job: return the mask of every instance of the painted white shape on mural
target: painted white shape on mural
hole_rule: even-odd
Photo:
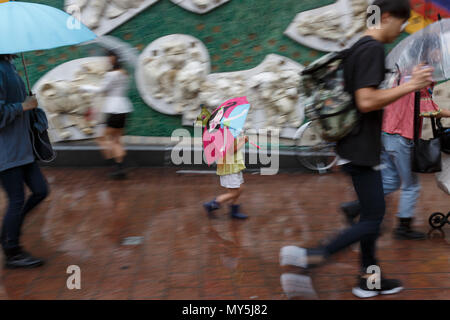
[[[112,31],[155,3],[160,0],[65,0],[65,9],[68,13],[73,14],[75,18],[80,18],[82,22],[99,36],[104,35]],[[232,0],[172,0],[172,2],[178,5],[186,10],[200,14],[206,13]]]
[[[52,142],[91,139],[100,136],[103,126],[103,120],[100,108],[103,104],[103,96],[84,92],[79,90],[79,86],[87,84],[92,85],[96,85],[102,80],[105,73],[109,67],[109,63],[107,57],[90,57],[70,61],[58,66],[47,73],[33,86],[32,91],[35,92],[39,103],[39,107],[45,110],[49,121],[49,136]],[[86,115],[90,110],[91,118],[87,118]]]
[[[314,49],[327,52],[330,51],[339,51],[354,44],[361,36],[362,31],[366,28],[366,12],[368,5],[374,0],[339,0],[334,4],[299,13],[283,34],[304,45]]]
[[[208,12],[232,0],[172,0],[170,1],[189,11],[194,12],[199,14],[203,14]]]
[[[143,52],[139,58],[136,74],[136,81],[138,89],[143,99],[149,106],[162,113],[172,115],[182,115],[183,125],[192,125],[199,114],[201,104],[207,106],[211,111],[228,99],[241,96],[247,96],[252,106],[246,124],[247,128],[282,128],[281,136],[291,138],[304,119],[304,107],[299,98],[299,94],[297,90],[301,72],[303,66],[285,57],[273,54],[268,55],[262,63],[253,69],[231,72],[210,74],[210,60],[208,51],[201,41],[191,36],[179,34],[175,34],[160,38],[151,43]]]
[[[65,0],[65,10],[69,13],[78,12],[82,22],[99,36],[107,34],[153,4],[160,0]]]
[[[200,88],[200,84],[206,80],[206,76],[210,73],[210,61],[208,51],[201,41],[189,35],[173,34],[156,40],[146,47],[140,56],[138,62],[138,67],[136,71],[136,81],[138,89],[145,102],[159,112],[171,115],[182,114],[184,111],[197,110],[197,106],[189,105]],[[184,84],[183,88],[179,87]]]

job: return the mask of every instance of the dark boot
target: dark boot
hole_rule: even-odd
[[[399,226],[394,230],[394,234],[395,238],[399,239],[408,240],[421,240],[426,238],[425,234],[421,232],[417,231],[415,231],[411,228],[412,218],[399,218]]]
[[[115,163],[114,159],[106,159],[104,163],[105,163],[105,166],[110,167],[114,166],[116,162]]]
[[[122,179],[126,178],[126,174],[125,167],[123,163],[123,162],[119,163],[116,163],[116,165],[115,169],[110,175],[111,178],[116,179]]]
[[[12,249],[5,249],[5,268],[13,269],[16,268],[34,268],[42,266],[45,262],[41,259],[31,256],[28,252],[23,251],[20,247]]]
[[[355,223],[355,219],[360,215],[360,211],[361,209],[360,204],[358,200],[350,202],[343,203],[339,206],[341,210],[345,216],[348,223],[348,224],[352,225]]]
[[[220,204],[215,199],[211,201],[203,204],[203,206],[205,209],[207,213],[210,218],[214,218],[214,216],[213,211],[218,209],[220,208]]]
[[[247,219],[248,217],[248,216],[244,214],[239,212],[240,206],[238,205],[231,205],[230,207],[231,211],[230,214],[232,218],[237,219]]]

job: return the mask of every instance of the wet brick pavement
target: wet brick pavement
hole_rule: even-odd
[[[287,299],[280,283],[282,272],[301,272],[280,268],[278,260],[279,249],[285,245],[314,246],[323,238],[331,237],[346,225],[337,209],[340,202],[353,199],[354,194],[349,179],[337,171],[326,175],[284,173],[274,176],[263,176],[245,173],[245,191],[242,197],[243,209],[251,218],[246,221],[231,221],[227,207],[219,210],[217,219],[209,220],[200,205],[222,191],[214,174],[177,174],[175,169],[141,168],[131,171],[127,180],[115,181],[107,179],[107,168],[87,169],[45,168],[44,172],[50,184],[51,194],[28,218],[24,225],[22,241],[26,249],[37,256],[45,258],[47,263],[42,268],[27,270],[0,270],[0,299]],[[391,234],[395,225],[396,195],[388,198],[388,208],[378,253],[383,275],[401,278],[406,289],[398,295],[376,297],[375,299],[450,299],[450,224],[432,233],[429,239],[422,241],[403,241],[394,239]],[[351,292],[358,266],[358,246],[355,245],[333,257],[329,264],[316,269],[310,274],[317,299],[355,299]],[[429,232],[428,217],[432,212],[439,211],[446,213],[450,210],[450,197],[437,188],[433,175],[423,175],[421,194],[415,226],[424,232]],[[65,284],[69,276],[66,271],[71,264],[81,267],[81,290],[69,290]],[[128,237],[144,237],[141,244],[125,246],[121,242]],[[5,195],[0,191],[0,211],[4,213]]]

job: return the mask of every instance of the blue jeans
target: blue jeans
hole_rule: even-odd
[[[399,208],[397,215],[400,218],[410,218],[414,216],[417,200],[420,194],[420,185],[418,175],[412,171],[411,164],[411,153],[414,145],[413,141],[396,134],[389,134],[382,132],[382,143],[381,162],[383,166],[382,173],[384,194],[387,195],[401,188],[401,194]]]
[[[7,253],[20,247],[20,235],[23,222],[26,215],[43,200],[48,196],[48,186],[43,176],[37,163],[35,162],[30,164],[13,168],[0,172],[0,179],[9,201],[9,204],[3,220],[3,225],[1,235],[1,242],[4,252]],[[28,186],[32,193],[25,203],[24,183]]]

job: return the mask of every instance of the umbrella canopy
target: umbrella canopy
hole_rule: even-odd
[[[217,108],[211,115],[206,123],[203,135],[203,142],[206,158],[208,165],[212,163],[220,158],[225,156],[228,149],[234,145],[234,140],[242,133],[245,122],[250,106],[246,97],[239,97],[227,101]]]
[[[91,54],[104,55],[106,50],[114,52],[118,57],[120,63],[128,70],[129,74],[133,74],[136,67],[139,55],[139,51],[135,48],[129,44],[115,37],[111,36],[102,36],[95,39],[94,41],[83,44]],[[103,50],[95,50],[98,48]],[[95,48],[92,47],[95,46]]]
[[[387,68],[398,71],[402,78],[411,75],[414,67],[422,63],[424,63],[434,68],[433,80],[437,82],[450,79],[450,19],[442,19],[417,32],[401,41],[391,52],[388,56],[386,62]]]
[[[46,5],[23,2],[9,1],[11,2],[0,3],[0,54],[10,54],[38,50],[50,49],[63,46],[72,45],[95,39],[96,35],[80,22],[61,10]]]
[[[95,39],[97,36],[90,30],[80,22],[61,10],[48,6],[39,4],[23,2],[9,1],[11,2],[0,3],[0,54],[8,54],[21,53],[29,94],[31,95],[31,89],[23,52],[38,50],[42,50],[77,44]]]

